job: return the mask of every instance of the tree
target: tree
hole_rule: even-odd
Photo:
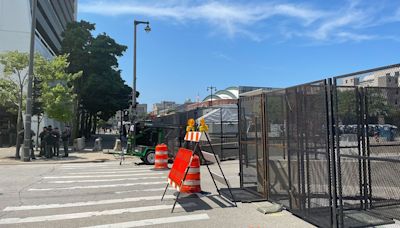
[[[13,113],[17,113],[18,111],[18,99],[19,95],[18,90],[18,86],[11,81],[3,78],[0,78],[0,106],[4,107],[7,112]]]
[[[4,71],[5,79],[2,79],[9,82],[1,82],[5,89],[14,89],[15,92],[5,90],[4,93],[2,92],[3,95],[9,103],[14,103],[17,108],[17,135],[16,140],[18,145],[20,144],[18,134],[22,127],[22,113],[24,97],[23,94],[23,89],[27,81],[28,75],[27,67],[29,58],[28,53],[21,53],[17,51],[12,51],[0,55],[0,62],[4,67]],[[16,159],[20,159],[19,149],[17,145],[16,152]]]
[[[337,93],[338,113],[338,117],[340,121],[341,121],[343,125],[348,125],[357,124],[358,122],[358,112],[359,114],[357,107],[358,107],[357,98],[358,94],[356,92],[354,88],[345,88],[340,90],[338,88]]]
[[[63,122],[67,122],[71,120],[73,116],[73,106],[76,95],[74,92],[73,82],[81,76],[83,72],[73,73],[66,73],[66,69],[68,68],[69,64],[67,60],[68,56],[66,55],[60,55],[50,60],[46,60],[40,56],[36,56],[37,60],[34,63],[38,65],[35,69],[35,75],[41,83],[41,102],[43,106],[43,111],[51,118]]]
[[[78,124],[80,121],[79,135],[85,135],[89,137],[90,133],[94,133],[96,128],[98,118],[107,120],[119,110],[128,106],[128,96],[131,92],[130,87],[126,86],[121,77],[121,73],[118,69],[118,57],[122,56],[127,47],[119,44],[113,39],[105,33],[100,34],[95,37],[91,36],[91,31],[95,28],[94,24],[84,21],[74,22],[68,25],[66,30],[63,34],[64,39],[62,43],[62,52],[69,54],[68,60],[71,62],[67,72],[75,73],[82,69],[83,73],[81,78],[74,81],[75,92],[77,93],[77,99],[76,107],[77,115],[74,122],[75,136],[78,136]]]
[[[72,107],[74,96],[72,82],[80,77],[81,72],[73,74],[65,73],[69,65],[67,59],[67,55],[58,56],[51,60],[46,60],[40,54],[35,54],[34,61],[34,92],[33,115],[40,115],[45,111],[50,118],[65,122],[70,120],[73,113]],[[4,67],[4,72],[5,78],[0,78],[0,105],[7,107],[9,111],[16,111],[18,116],[17,121],[17,145],[20,145],[18,134],[21,130],[22,126],[22,112],[25,101],[25,97],[23,93],[23,89],[26,84],[28,77],[27,67],[29,58],[28,53],[21,53],[17,51],[12,51],[0,55],[0,62]],[[21,158],[18,149],[16,151],[16,159]]]
[[[82,116],[81,103],[82,99],[81,96],[83,84],[87,78],[87,64],[90,58],[88,48],[91,44],[93,37],[91,33],[95,28],[95,24],[90,23],[86,21],[81,20],[80,22],[72,22],[67,25],[66,30],[62,34],[63,39],[62,44],[61,53],[68,54],[68,61],[70,64],[67,70],[70,73],[77,73],[82,71],[82,76],[77,79],[73,82],[74,86],[74,91],[77,96],[75,100],[74,107],[75,117],[73,120],[73,126],[72,137],[74,138],[78,137],[79,129],[78,125],[80,121]]]
[[[107,120],[125,105],[128,105],[127,100],[130,90],[126,88],[120,74],[120,70],[117,70],[118,66],[118,59],[126,49],[127,47],[116,43],[116,41],[104,33],[95,37],[89,47],[90,59],[87,65],[87,70],[88,76],[85,84],[82,88],[82,103],[87,113],[88,120],[85,124],[85,133],[88,137],[90,133],[95,133],[97,117],[100,116],[102,120]],[[123,105],[122,102],[126,102]]]

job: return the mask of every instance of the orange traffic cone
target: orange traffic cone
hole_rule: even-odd
[[[200,177],[200,160],[198,156],[193,154],[193,158],[189,168],[189,170],[180,190],[183,193],[197,193],[201,192]]]
[[[156,146],[155,151],[155,158],[154,169],[168,169],[168,148],[166,144],[160,144]]]

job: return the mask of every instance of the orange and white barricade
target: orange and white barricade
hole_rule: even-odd
[[[158,170],[159,169],[168,169],[168,148],[166,144],[160,144],[156,146],[155,151],[155,158],[154,169]]]

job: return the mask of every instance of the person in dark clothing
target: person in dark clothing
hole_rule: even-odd
[[[36,135],[34,131],[31,130],[31,135],[30,152],[30,158],[32,159],[36,159],[34,152],[34,142],[33,137]],[[22,129],[19,133],[18,135],[20,142],[24,143],[24,129]],[[18,150],[20,150],[21,146],[21,144],[17,145]]]
[[[62,132],[61,136],[62,142],[63,140],[64,153],[64,157],[68,157],[68,151],[69,139],[71,135],[71,133],[69,127],[70,126],[66,126]]]
[[[36,159],[34,152],[34,136],[36,135],[34,131],[32,129],[31,131],[31,139],[30,148],[31,154],[30,152],[31,159]]]
[[[46,143],[46,156],[47,158],[51,158],[53,155],[53,148],[54,140],[52,134],[51,135],[52,130],[52,126],[50,124],[47,128],[47,134],[45,134],[44,139]]]
[[[40,152],[39,156],[42,157],[40,156],[45,156],[46,154],[46,143],[44,139],[45,135],[49,132],[47,132],[47,127],[44,127],[42,132],[39,134],[40,142]]]
[[[59,156],[60,140],[60,133],[58,128],[57,127],[52,131],[52,135],[54,138],[53,149],[54,147],[54,156],[60,157]]]
[[[21,129],[18,133],[19,142],[16,146],[17,148],[17,152],[18,150],[21,156],[21,150],[20,152],[21,146],[22,143],[23,145],[24,137],[24,130],[22,127],[22,131]]]

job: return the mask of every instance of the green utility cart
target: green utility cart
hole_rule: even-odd
[[[176,138],[179,133],[179,127],[173,126],[169,126],[155,123],[147,121],[144,121],[135,123],[135,132],[129,132],[127,144],[127,154],[133,155],[138,157],[147,164],[154,164],[155,156],[155,148],[158,144],[166,142],[167,137]]]

